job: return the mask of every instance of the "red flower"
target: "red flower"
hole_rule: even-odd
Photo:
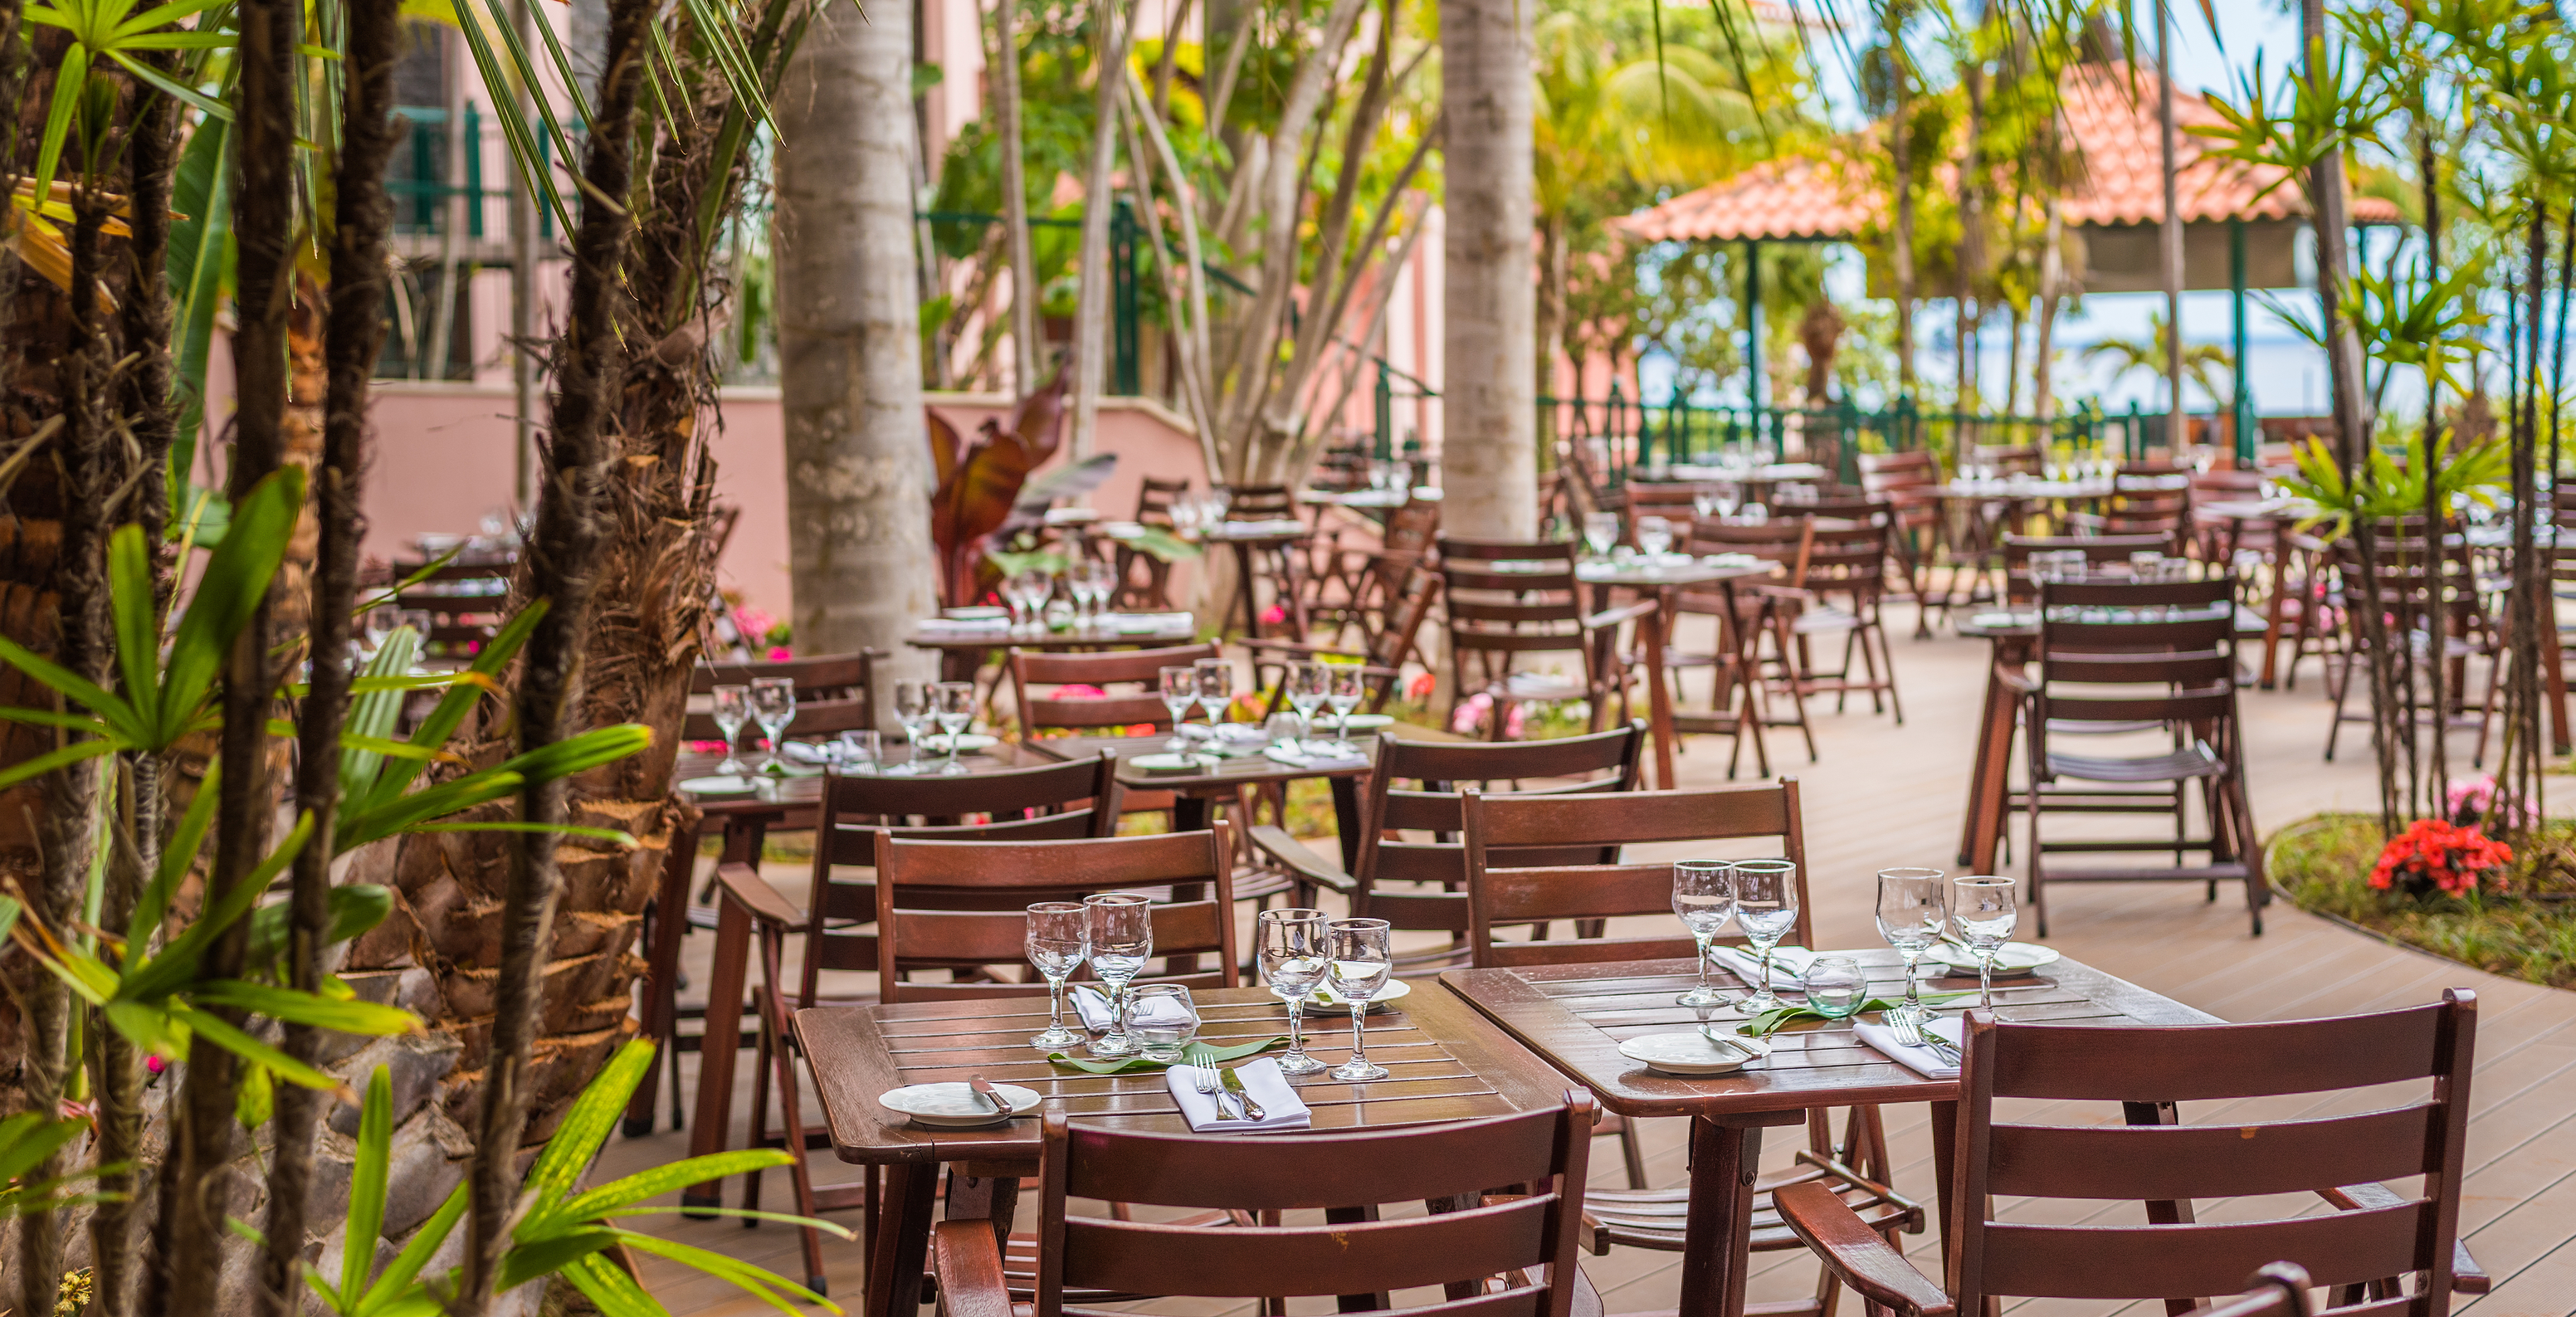
[[[2485,836],[2475,826],[2459,826],[2443,819],[2419,819],[2386,845],[2369,878],[2369,886],[2381,889],[2401,888],[2421,895],[2433,889],[2455,895],[2470,891],[2514,860],[2510,847]]]

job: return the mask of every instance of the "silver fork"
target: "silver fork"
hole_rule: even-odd
[[[1226,1104],[1228,1096],[1223,1090],[1215,1071],[1211,1067],[1191,1066],[1189,1068],[1193,1085],[1198,1092],[1211,1098],[1219,1119],[1240,1119],[1226,1115]]]

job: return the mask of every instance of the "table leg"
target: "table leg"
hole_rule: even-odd
[[[898,1164],[887,1168],[883,1208],[874,1236],[864,1299],[865,1317],[910,1317],[918,1310],[930,1231],[933,1193],[940,1168],[935,1165]]]
[[[1679,1317],[1743,1317],[1753,1207],[1763,1125],[1804,1123],[1803,1111],[1749,1114],[1736,1123],[1701,1116],[1693,1120],[1691,1158],[1692,1189],[1687,1209]]]
[[[961,1220],[986,1219],[993,1223],[997,1246],[1006,1248],[1012,1228],[1021,1176],[1015,1173],[969,1174],[969,1170],[994,1171],[1001,1169],[988,1165],[952,1166],[948,1177],[946,1219],[954,1221]]]
[[[1184,793],[1176,795],[1174,803],[1174,830],[1178,832],[1203,831],[1212,827],[1213,800],[1207,797]]]
[[[2012,738],[2016,725],[2017,701],[2001,676],[2008,654],[2000,643],[1987,674],[1983,708],[1959,861],[1971,873],[1992,873],[2005,820]]]
[[[2554,597],[2545,595],[2540,618],[2543,676],[2548,702],[2549,725],[2553,752],[2563,754],[2569,751],[2571,743],[2568,694],[2561,641],[2554,613]]]
[[[2267,602],[2263,661],[2258,680],[2259,689],[2274,690],[2277,676],[2277,652],[2286,615],[2290,577],[2289,557],[2293,551],[2284,532],[2277,532],[2272,556],[2273,564],[2270,598]]]
[[[1954,1227],[1955,1208],[1953,1175],[1955,1166],[1957,1101],[1928,1103],[1936,1186],[1936,1218],[1942,1244],[1942,1272],[1945,1290],[1954,1292],[1957,1263],[1952,1251],[1957,1237]]]
[[[695,1112],[690,1124],[689,1152],[693,1158],[723,1151],[730,1134],[730,1111],[735,1069],[740,1043],[741,1013],[747,976],[751,923],[749,912],[734,901],[720,898],[716,943],[701,1050],[701,1061]],[[683,1208],[715,1207],[720,1200],[720,1182],[712,1181],[690,1186],[682,1195]]]
[[[1342,774],[1329,779],[1343,864],[1345,873],[1357,872],[1359,865],[1361,815],[1358,798],[1358,779]]]
[[[677,975],[687,923],[686,912],[697,849],[698,828],[694,824],[674,830],[656,898],[649,961],[651,968],[646,987],[644,1035],[657,1046],[653,1066],[629,1103],[622,1128],[626,1137],[643,1137],[653,1132],[662,1068],[667,1066],[676,1071],[676,1005]],[[677,1129],[680,1113],[675,1101],[673,1112]]]
[[[1244,634],[1247,639],[1260,639],[1261,632],[1254,575],[1254,556],[1250,544],[1238,542],[1234,546],[1238,570],[1238,595],[1244,619]]]
[[[1656,787],[1669,791],[1676,787],[1675,750],[1675,731],[1671,693],[1668,686],[1666,668],[1666,638],[1674,606],[1674,596],[1669,588],[1656,591],[1658,608],[1640,621],[1643,665],[1648,686],[1649,722],[1655,749]]]

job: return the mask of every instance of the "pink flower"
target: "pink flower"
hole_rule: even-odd
[[[1472,735],[1481,728],[1490,714],[1493,704],[1493,698],[1489,692],[1479,692],[1460,704],[1453,717],[1452,731],[1461,735]]]
[[[695,740],[687,743],[687,749],[693,753],[704,754],[718,754],[726,752],[725,742],[714,740]]]
[[[792,647],[782,645],[771,647],[767,652],[767,661],[774,662],[784,662],[790,660],[794,657]]]
[[[1285,622],[1287,615],[1283,606],[1274,604],[1262,612],[1261,620],[1264,625],[1275,625]]]
[[[755,606],[744,605],[734,609],[733,618],[738,635],[747,644],[755,644],[765,639],[777,625],[775,616]]]
[[[1514,704],[1508,711],[1505,721],[1505,738],[1513,740],[1523,739],[1526,728],[1526,704]]]
[[[1057,687],[1048,697],[1055,699],[1099,699],[1106,698],[1106,691],[1096,686],[1076,683]]]
[[[145,1063],[149,1072],[157,1075],[165,1072],[167,1068],[167,1062],[160,1056],[156,1054],[148,1054],[145,1059]]]

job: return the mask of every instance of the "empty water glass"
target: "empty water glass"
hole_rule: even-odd
[[[1383,991],[1392,971],[1391,926],[1385,919],[1354,918],[1333,920],[1329,926],[1329,980],[1351,1008],[1353,1041],[1351,1059],[1327,1072],[1334,1078],[1347,1081],[1361,1081],[1385,1078],[1390,1071],[1369,1061],[1365,1054],[1364,1020],[1370,1001]]]
[[[1970,876],[1954,880],[1951,903],[1951,920],[1958,937],[1978,959],[1980,971],[1980,1008],[1992,1008],[1991,981],[1994,960],[2017,928],[2017,909],[2015,883],[2010,877]]]
[[[947,755],[940,772],[945,775],[959,775],[969,771],[958,761],[962,738],[973,720],[976,688],[973,682],[941,682],[934,685],[934,716],[945,735]]]
[[[1360,748],[1348,739],[1348,718],[1365,697],[1365,672],[1358,664],[1338,663],[1325,665],[1327,672],[1326,702],[1336,717],[1336,732],[1332,746],[1334,753],[1346,756],[1360,753]]]
[[[1843,1019],[1857,1012],[1866,997],[1866,976],[1857,959],[1845,956],[1825,956],[1813,961],[1802,979],[1808,1007],[1831,1019]]]
[[[1234,673],[1230,663],[1223,659],[1201,659],[1194,664],[1199,700],[1208,717],[1210,738],[1214,739],[1217,727],[1231,703],[1233,689]]]
[[[1944,871],[1927,868],[1898,867],[1880,871],[1875,919],[1882,938],[1905,959],[1906,1000],[1886,1014],[1903,1016],[1921,1024],[1930,1014],[1920,1003],[1917,970],[1918,961],[1946,932],[1948,891]]]
[[[901,681],[894,686],[894,713],[904,732],[907,748],[907,759],[905,763],[884,767],[883,772],[888,775],[912,775],[920,773],[923,735],[933,716],[935,704],[933,682]]]
[[[1158,669],[1159,693],[1171,717],[1173,735],[1166,748],[1174,753],[1186,753],[1191,748],[1187,717],[1190,710],[1199,700],[1196,667],[1185,665],[1163,666]]]
[[[1697,940],[1697,986],[1675,999],[1679,1005],[1701,1009],[1724,1005],[1727,999],[1709,984],[1708,969],[1713,940],[1733,914],[1735,897],[1729,862],[1713,860],[1692,860],[1675,862],[1672,908]]]
[[[1260,911],[1255,922],[1256,958],[1260,973],[1273,994],[1284,1001],[1289,1021],[1289,1048],[1277,1063],[1283,1072],[1294,1075],[1311,1074],[1325,1069],[1324,1064],[1303,1050],[1302,1021],[1304,1003],[1326,974],[1328,963],[1327,929],[1331,918],[1319,909],[1285,908]]]
[[[1736,922],[1758,954],[1759,968],[1753,994],[1736,1004],[1747,1016],[1770,1010],[1785,1004],[1771,989],[1771,968],[1774,949],[1796,925],[1799,915],[1797,866],[1788,860],[1740,860],[1733,865]]]
[[[845,775],[872,775],[878,772],[881,760],[882,748],[881,734],[873,729],[844,730],[840,735],[836,761]]]
[[[712,687],[710,716],[722,735],[725,745],[725,757],[717,768],[718,775],[741,776],[748,772],[748,766],[738,756],[737,745],[739,732],[750,716],[749,697],[750,687],[739,684],[720,684]]]
[[[1586,546],[1594,559],[1607,559],[1619,538],[1620,523],[1618,513],[1597,511],[1585,514],[1583,521],[1583,535]]]
[[[1301,728],[1301,740],[1314,740],[1314,714],[1324,704],[1330,685],[1330,678],[1322,661],[1302,660],[1291,664],[1284,676],[1287,700],[1295,711]]]
[[[1064,1050],[1084,1041],[1085,1035],[1066,1026],[1063,1017],[1065,980],[1083,964],[1088,955],[1088,922],[1086,906],[1076,902],[1050,901],[1027,906],[1026,954],[1031,963],[1047,981],[1050,994],[1050,1028],[1030,1039],[1031,1046],[1049,1050]]]
[[[1640,553],[1650,559],[1659,558],[1670,550],[1675,537],[1669,520],[1659,516],[1641,516],[1636,519],[1634,530],[1636,545]]]
[[[784,732],[793,723],[796,706],[795,689],[792,677],[755,678],[750,684],[749,705],[752,715],[766,735],[768,746],[768,758],[760,771],[767,772],[785,768],[780,756]]]
[[[1140,1044],[1127,1030],[1128,987],[1152,955],[1153,942],[1149,899],[1129,893],[1102,893],[1085,898],[1090,966],[1093,972],[1108,988],[1113,1007],[1110,1028],[1103,1036],[1090,1042],[1088,1051],[1095,1057],[1118,1057],[1135,1054]]]
[[[1185,1048],[1196,1038],[1202,1023],[1187,988],[1176,984],[1150,984],[1132,989],[1128,1027],[1138,1043],[1140,1053],[1145,1059],[1169,1064],[1179,1061]]]

